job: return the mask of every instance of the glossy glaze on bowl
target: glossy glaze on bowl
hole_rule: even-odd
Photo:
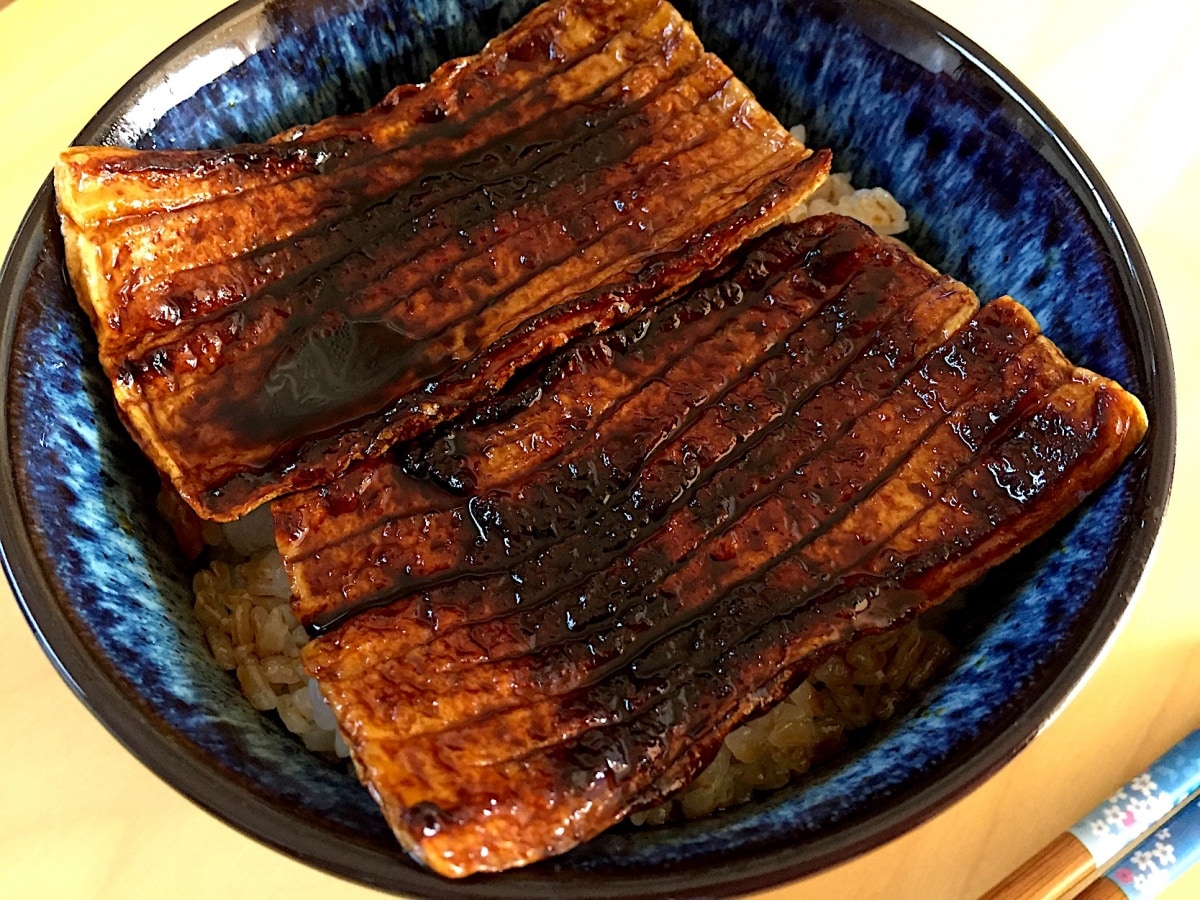
[[[761,886],[792,878],[879,843],[935,811],[1011,757],[1067,698],[1110,639],[1130,600],[1159,526],[1173,460],[1174,412],[1169,351],[1158,303],[1136,243],[1101,183],[1054,120],[976,47],[903,0],[680,3],[709,47],[722,55],[784,122],[806,122],[811,146],[831,145],[836,169],[853,171],[857,183],[887,185],[907,207],[912,228],[904,237],[931,262],[974,286],[985,299],[1007,291],[1029,306],[1069,357],[1121,381],[1146,403],[1153,431],[1115,481],[1064,525],[974,589],[946,624],[964,652],[919,705],[836,765],[754,804],[683,826],[640,831],[618,828],[557,861],[500,876],[450,884],[417,868],[400,853],[368,796],[350,775],[323,764],[243,701],[232,678],[212,665],[191,612],[187,577],[152,509],[157,480],[118,424],[85,319],[66,287],[48,187],[37,197],[0,280],[6,373],[0,514],[6,566],[32,626],[70,683],[112,731],[163,778],[239,828],[294,855],[341,874],[406,893],[524,896],[680,894]],[[531,3],[345,0],[240,3],[154,62],[86,128],[79,140],[151,147],[211,145],[265,137],[293,124],[366,107],[397,82],[419,80],[446,57],[471,52],[518,17]]]

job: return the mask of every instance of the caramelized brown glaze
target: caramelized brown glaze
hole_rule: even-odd
[[[1115,384],[1069,365],[1022,306],[1005,297],[979,309],[971,292],[850,220],[829,216],[778,230],[757,242],[726,277],[562,353],[516,404],[501,397],[472,424],[440,430],[403,454],[358,465],[329,486],[274,503],[277,532],[302,620],[322,633],[305,651],[307,665],[331,701],[357,766],[403,845],[433,869],[454,876],[521,865],[565,850],[687,782],[741,719],[779,698],[823,651],[858,635],[893,626],[937,602],[1041,533],[1112,472],[1146,429],[1140,404]]]
[[[544,556],[578,553],[564,541],[576,526],[590,550],[626,541],[631,522],[650,524],[701,474],[687,460],[703,460],[711,471],[739,444],[788,411],[804,410],[819,420],[862,401],[862,387],[871,377],[889,386],[948,318],[951,328],[976,307],[970,292],[942,279],[893,246],[844,228],[829,236],[814,225],[805,231],[777,231],[757,247],[736,276],[673,305],[667,314],[643,318],[612,334],[586,341],[560,361],[542,388],[541,401],[492,426],[447,431],[406,466],[411,472],[431,471],[457,489],[471,485],[469,504],[428,503],[403,519],[394,515],[411,482],[395,465],[382,465],[355,477],[353,494],[337,484],[316,493],[316,501],[280,502],[274,509],[284,531],[299,535],[321,521],[322,563],[294,569],[305,585],[295,604],[303,622],[320,628],[347,606],[385,603],[394,592],[427,587],[451,573],[471,572],[469,583],[450,586],[466,606],[477,606],[478,580],[490,572],[507,581],[514,567],[556,573],[573,562],[550,563]],[[343,532],[337,551],[371,574],[367,580],[349,564],[332,570],[344,580],[330,581],[330,543]],[[821,378],[846,367],[845,378],[821,394]],[[298,562],[305,546],[297,539],[290,557]],[[370,508],[382,509],[388,516],[373,521]],[[806,418],[788,424],[794,437]],[[852,356],[875,342],[860,360]],[[307,606],[309,595],[323,606]]]
[[[775,222],[817,185],[828,170],[828,153],[813,154],[785,132],[666,2],[553,0],[470,58],[442,66],[425,85],[398,89],[373,111],[298,130],[269,144],[210,151],[150,152],[76,147],[64,154],[55,174],[72,278],[99,334],[101,358],[133,434],[189,503],[204,517],[227,520],[278,494],[324,482],[358,458],[380,453],[496,393],[516,371],[579,336],[599,332],[660,301]]]

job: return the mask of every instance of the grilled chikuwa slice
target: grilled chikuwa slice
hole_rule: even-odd
[[[567,850],[689,782],[739,722],[786,695],[821,653],[859,636],[896,626],[940,601],[1042,533],[1112,473],[1147,427],[1139,402],[1114,383],[1068,364],[1023,306],[1005,297],[979,308],[973,293],[852,220],[831,216],[782,227],[754,243],[727,277],[560,353],[548,370],[462,424],[440,428],[414,449],[356,466],[331,485],[274,502],[272,510],[299,617],[318,633],[303,658],[331,703],[355,764],[404,848],[433,869],[451,877],[521,865]]]
[[[372,111],[297,129],[262,145],[191,151],[141,151],[81,146],[63,153],[54,176],[72,283],[98,334],[101,363],[113,383],[121,415],[144,450],[202,517],[229,521],[274,495],[324,482],[358,458],[381,453],[499,390],[516,370],[584,334],[598,332],[654,304],[778,221],[826,177],[830,154],[808,151],[764,109],[669,4],[655,0],[551,0],[471,57],[442,65],[424,85],[399,87]]]

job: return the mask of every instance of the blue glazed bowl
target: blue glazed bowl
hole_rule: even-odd
[[[1141,448],[1111,483],[1058,529],[975,587],[944,625],[961,651],[944,675],[909,712],[809,779],[752,804],[690,824],[641,831],[619,827],[562,858],[511,873],[450,883],[416,867],[399,851],[369,797],[346,772],[327,766],[244,702],[232,678],[213,666],[190,608],[189,577],[152,511],[156,478],[122,430],[97,363],[94,339],[66,284],[49,183],[37,195],[0,276],[5,417],[0,423],[0,526],[6,570],[32,627],[67,681],[115,735],[168,782],[243,832],[315,865],[372,885],[412,894],[514,897],[687,895],[759,888],[803,875],[881,843],[931,815],[1009,760],[1066,700],[1100,655],[1126,612],[1159,527],[1174,461],[1174,402],[1170,353],[1159,303],[1136,242],[1107,190],[1075,144],[1037,100],[973,43],[905,0],[698,0],[680,5],[709,47],[722,55],[785,123],[805,122],[811,146],[828,145],[858,183],[887,185],[910,212],[909,242],[932,263],[972,285],[985,299],[1008,291],[1028,305],[1071,358],[1121,381],[1145,402],[1152,428]],[[175,45],[136,77],[85,129],[78,142],[178,148],[263,138],[293,124],[365,108],[398,82],[421,80],[443,59],[474,51],[533,4],[508,0],[244,0]]]

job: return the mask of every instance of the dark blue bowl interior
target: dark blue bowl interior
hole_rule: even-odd
[[[884,184],[908,209],[912,227],[904,237],[933,264],[971,284],[984,299],[1008,292],[1027,304],[1071,359],[1121,381],[1145,402],[1153,427],[1147,441],[1116,479],[1052,534],[976,586],[943,622],[962,653],[915,707],[833,765],[756,803],[688,825],[645,830],[619,827],[561,859],[505,875],[450,884],[417,868],[399,852],[368,795],[347,772],[325,765],[243,701],[232,678],[213,666],[190,608],[189,577],[152,509],[157,480],[117,421],[87,324],[66,284],[48,185],[36,198],[0,281],[6,375],[1,509],[5,564],[33,628],[70,683],[112,731],[165,779],[245,832],[323,868],[404,893],[522,896],[677,894],[761,886],[801,875],[884,841],[937,810],[1011,757],[1067,697],[1114,633],[1144,567],[1165,503],[1173,461],[1174,411],[1169,350],[1156,297],[1135,242],[1102,183],[1050,115],[975,46],[905,0],[796,0],[790,3],[702,1],[680,4],[710,49],[720,53],[785,124],[806,123],[811,146],[832,146],[837,170],[850,170],[859,185]],[[470,53],[532,5],[528,2],[385,0],[242,2],[152,62],[82,133],[78,142],[181,148],[261,139],[297,123],[366,108],[396,83],[420,80],[450,56]]]

